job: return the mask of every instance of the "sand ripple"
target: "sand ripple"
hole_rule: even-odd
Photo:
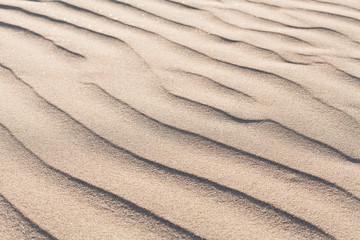
[[[360,239],[360,3],[355,0],[185,0],[80,0],[46,1],[0,0],[0,239],[212,239]]]

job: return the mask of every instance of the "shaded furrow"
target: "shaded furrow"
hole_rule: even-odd
[[[45,239],[49,240],[53,240],[57,239],[42,229],[35,223],[26,217],[14,206],[5,198],[0,193],[0,237],[4,239],[17,239],[21,240],[34,239],[45,240]]]

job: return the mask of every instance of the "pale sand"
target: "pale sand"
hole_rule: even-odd
[[[0,0],[0,240],[35,239],[305,239],[360,239],[360,0],[80,0],[46,1]]]

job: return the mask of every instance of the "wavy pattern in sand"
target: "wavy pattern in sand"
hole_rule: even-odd
[[[360,239],[360,5],[358,1],[296,0],[82,0],[45,1],[0,0],[0,239],[212,239]]]

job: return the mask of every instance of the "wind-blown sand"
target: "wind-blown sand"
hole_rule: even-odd
[[[0,0],[0,239],[264,239],[360,239],[360,1],[354,0],[82,0],[47,1]]]

